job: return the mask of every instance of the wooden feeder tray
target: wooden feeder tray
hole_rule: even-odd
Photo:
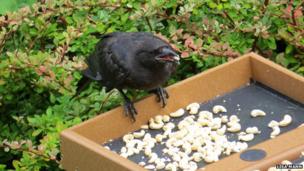
[[[119,171],[128,170],[132,171],[139,170],[147,170],[135,163],[141,159],[137,156],[127,159],[122,157],[113,151],[119,151],[123,144],[120,137],[129,132],[140,129],[140,126],[147,123],[150,118],[159,114],[168,114],[186,106],[190,103],[195,102],[201,102],[201,109],[210,110],[214,104],[220,104],[228,108],[228,114],[237,114],[240,118],[243,129],[250,126],[257,126],[262,129],[262,134],[249,143],[249,149],[241,153],[235,153],[229,156],[221,158],[218,162],[210,164],[199,163],[200,168],[204,167],[205,171],[214,171],[221,170],[230,171],[246,170],[251,171],[256,169],[265,170],[272,166],[279,163],[283,160],[292,160],[297,161],[300,153],[304,150],[304,127],[299,127],[304,121],[304,78],[254,53],[249,53],[234,60],[201,73],[168,87],[167,90],[171,96],[168,100],[168,104],[165,108],[161,108],[159,104],[155,102],[155,96],[150,96],[135,103],[138,113],[136,123],[131,123],[130,118],[123,116],[123,108],[119,107],[98,116],[73,127],[65,130],[61,134],[61,139],[62,165],[65,170],[92,170]],[[282,133],[274,139],[270,139],[269,135],[272,130],[266,127],[270,120],[281,120],[284,114],[290,114],[294,120],[290,126],[281,129]],[[268,114],[261,119],[254,118],[250,118],[249,114],[252,109],[262,109]],[[112,151],[106,149],[101,145],[105,143],[111,147]],[[116,139],[110,143],[106,142],[111,139]],[[156,152],[161,154],[161,148]],[[152,130],[151,135],[157,133]]]

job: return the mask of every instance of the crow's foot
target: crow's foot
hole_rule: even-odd
[[[122,95],[124,99],[124,111],[125,115],[131,117],[132,121],[134,121],[135,123],[136,119],[137,111],[135,107],[134,106],[133,102],[128,98],[122,90],[119,90]]]
[[[167,99],[169,98],[169,94],[168,93],[164,88],[160,87],[158,88],[157,88],[153,90],[149,91],[151,92],[155,94],[156,94],[157,98],[157,102],[161,102],[163,108],[164,107],[165,107],[167,103]]]
[[[129,101],[125,101],[124,106],[124,111],[125,115],[131,117],[132,120],[135,121],[136,121],[136,117],[135,117],[137,114],[137,112],[133,104],[133,102]]]

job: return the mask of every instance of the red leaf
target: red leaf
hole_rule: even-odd
[[[181,54],[182,59],[183,58],[185,58],[189,57],[189,52],[185,51],[184,50]]]
[[[184,44],[187,48],[189,45],[190,44],[194,43],[193,42],[192,38],[190,37],[189,37],[185,40]]]
[[[182,35],[183,29],[178,29],[177,31],[176,29],[176,34],[180,36]]]
[[[302,7],[295,9],[294,12],[294,17],[297,18],[302,17],[303,16]]]
[[[187,33],[183,35],[183,39],[186,39],[191,36]]]
[[[292,4],[291,4],[289,5],[288,5],[286,9],[283,10],[283,11],[285,15],[285,17],[290,18],[291,16],[292,8]]]
[[[39,68],[39,70],[41,73],[45,73],[47,69],[45,66],[41,65]]]
[[[43,74],[40,70],[36,68],[35,70],[38,75],[41,76]]]
[[[178,52],[182,52],[181,51],[178,47],[173,44],[170,44],[173,49]]]
[[[49,73],[49,75],[51,79],[55,79],[56,76],[54,72],[50,70]]]
[[[169,43],[169,40],[164,36],[160,33],[156,33],[158,34],[155,34],[155,36],[159,37],[159,38],[168,43]]]

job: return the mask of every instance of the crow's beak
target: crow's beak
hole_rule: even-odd
[[[173,50],[169,48],[163,48],[161,54],[157,57],[156,58],[157,60],[165,62],[174,62],[178,64],[179,64],[180,58],[180,56]]]

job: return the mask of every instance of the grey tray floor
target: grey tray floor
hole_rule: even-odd
[[[281,127],[281,134],[285,132],[289,131],[297,127],[304,122],[304,105],[294,101],[287,97],[257,82],[253,82],[245,86],[231,92],[217,97],[209,101],[202,103],[201,104],[200,110],[207,110],[212,111],[212,107],[215,105],[222,105],[226,107],[228,112],[220,115],[230,115],[235,114],[240,118],[240,122],[242,126],[242,130],[245,130],[247,127],[256,126],[263,132],[255,137],[254,140],[248,143],[249,147],[269,139],[270,134],[272,129],[268,128],[268,124],[271,120],[275,120],[279,121],[283,118],[284,114],[288,114],[292,116],[293,120],[292,124],[286,127]],[[103,144],[110,147],[112,151],[119,152],[124,143],[121,138],[119,138],[105,144]],[[252,109],[260,109],[266,112],[268,114],[264,117],[251,118],[250,114]],[[127,158],[137,163],[141,161],[147,162],[148,158],[142,153],[140,153]],[[162,149],[166,146],[158,144],[154,147],[153,151],[157,153],[159,157],[169,158],[167,156],[162,154]],[[228,133],[228,140],[237,140],[237,134]],[[157,134],[163,132],[156,130],[148,130],[148,132],[153,136]],[[176,123],[183,119],[183,117],[175,119],[171,119],[170,121]],[[197,166],[202,167],[207,164],[203,162],[199,162]],[[184,117],[189,115],[185,114]],[[224,154],[221,158],[225,157]]]

